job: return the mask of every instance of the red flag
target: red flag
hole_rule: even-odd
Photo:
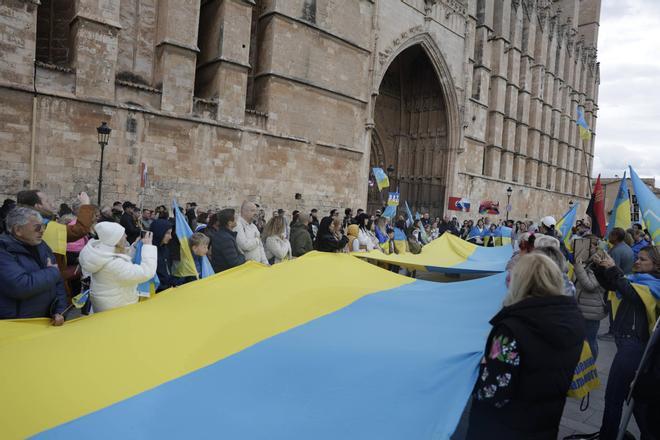
[[[147,166],[144,162],[140,162],[140,186],[141,188],[145,188],[147,183],[148,170]]]
[[[586,212],[590,217],[592,221],[592,232],[600,238],[604,238],[606,229],[606,223],[604,209],[604,195],[602,186],[600,180],[600,174],[599,174]]]

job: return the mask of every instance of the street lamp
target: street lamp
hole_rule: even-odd
[[[506,211],[507,209],[506,217],[506,221],[510,220],[509,219],[509,212],[511,208],[510,201],[511,196],[513,191],[511,187],[509,186],[506,191],[507,193],[507,204]]]
[[[388,179],[391,187],[392,183],[392,174],[394,173],[395,169],[393,165],[391,163],[387,168],[386,170],[388,175]]]
[[[98,138],[98,142],[101,148],[101,153],[100,168],[98,182],[98,203],[99,209],[101,205],[102,189],[102,183],[103,179],[102,175],[103,171],[104,149],[108,142],[111,131],[111,129],[104,120],[101,125],[102,126],[97,127]]]

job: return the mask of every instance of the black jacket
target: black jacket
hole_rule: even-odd
[[[640,341],[644,342],[648,341],[649,337],[648,323],[645,306],[641,299],[630,283],[625,277],[621,269],[616,266],[603,270],[595,270],[594,272],[598,281],[605,290],[618,292],[621,296],[621,302],[618,308],[612,327],[612,332],[616,335],[636,336]]]
[[[503,309],[490,321],[494,328],[487,341],[485,354],[489,354],[492,337],[503,327],[510,331],[518,343],[518,351],[520,358],[518,378],[512,399],[501,408],[473,399],[467,439],[518,439],[523,440],[556,439],[567,393],[582,350],[585,334],[584,321],[573,298],[566,296],[547,297],[531,297]]]
[[[341,239],[337,239],[335,235],[328,229],[333,220],[331,217],[324,217],[321,221],[318,231],[315,243],[314,244],[316,250],[324,252],[339,252],[348,244],[349,240],[344,234]]]
[[[123,213],[120,220],[120,225],[124,227],[126,236],[129,243],[131,244],[140,237],[140,228],[136,224],[135,218],[132,214],[128,213]]]
[[[236,241],[236,233],[225,228],[221,228],[211,235],[211,263],[215,273],[218,273],[245,263],[245,256],[239,250]]]
[[[50,317],[56,313],[62,313],[68,304],[62,278],[57,266],[47,267],[48,258],[55,265],[55,257],[50,248],[43,242],[39,245],[34,247],[28,246],[19,241],[9,234],[1,234],[0,239],[0,319],[8,319]]]
[[[165,234],[168,230],[174,230],[174,226],[168,219],[156,219],[151,224],[150,229],[153,234],[153,243],[157,248],[158,255],[157,266],[157,274],[159,281],[158,292],[177,285],[178,284],[175,278],[171,273],[172,265],[170,255],[170,249],[168,244],[161,244]]]

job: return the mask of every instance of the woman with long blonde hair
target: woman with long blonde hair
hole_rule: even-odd
[[[270,264],[274,264],[291,258],[291,245],[289,241],[286,237],[286,221],[284,217],[279,215],[275,215],[266,224],[262,233],[266,256]]]
[[[563,294],[563,280],[560,268],[548,257],[538,253],[531,253],[520,257],[511,274],[511,282],[501,310],[490,322],[493,327],[488,339],[477,382],[474,389],[467,438],[472,439],[496,438],[500,439],[556,439],[567,393],[582,350],[585,335],[584,322],[574,299]]]

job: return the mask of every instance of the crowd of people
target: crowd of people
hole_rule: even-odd
[[[543,217],[539,222],[505,220],[494,224],[488,217],[460,222],[455,218],[431,218],[430,214],[385,218],[380,210],[370,213],[345,209],[343,217],[336,208],[323,215],[315,208],[308,213],[278,209],[267,218],[265,208],[246,200],[238,211],[231,208],[203,211],[193,202],[180,209],[193,234],[187,241],[199,272],[201,259],[207,256],[216,274],[252,261],[269,266],[316,251],[337,253],[346,252],[420,253],[424,246],[448,232],[480,246],[494,246],[505,228],[515,253],[506,268],[508,293],[503,308],[493,319],[472,401],[468,438],[556,438],[567,392],[585,340],[595,359],[598,355],[598,333],[601,321],[609,316],[611,330],[618,350],[609,374],[600,439],[615,439],[623,403],[650,334],[646,306],[631,282],[657,289],[660,276],[660,253],[640,224],[627,231],[614,227],[605,239],[598,238],[591,230],[589,217],[575,222],[570,243],[562,237],[552,216]],[[88,288],[93,312],[97,313],[138,302],[137,286],[158,277],[158,292],[196,279],[176,274],[181,258],[181,240],[176,236],[176,214],[163,205],[153,209],[140,209],[128,200],[97,209],[83,192],[71,206],[63,204],[57,209],[43,191],[31,190],[19,192],[15,201],[6,199],[0,211],[0,319],[49,317],[56,326],[63,324],[73,296]],[[660,387],[656,374],[646,379],[659,392],[640,395],[634,414],[643,434],[657,436]],[[55,254],[43,239],[50,221],[65,225],[66,254]],[[608,291],[614,291],[620,301],[615,315],[608,300]],[[390,266],[395,271],[406,269]]]

